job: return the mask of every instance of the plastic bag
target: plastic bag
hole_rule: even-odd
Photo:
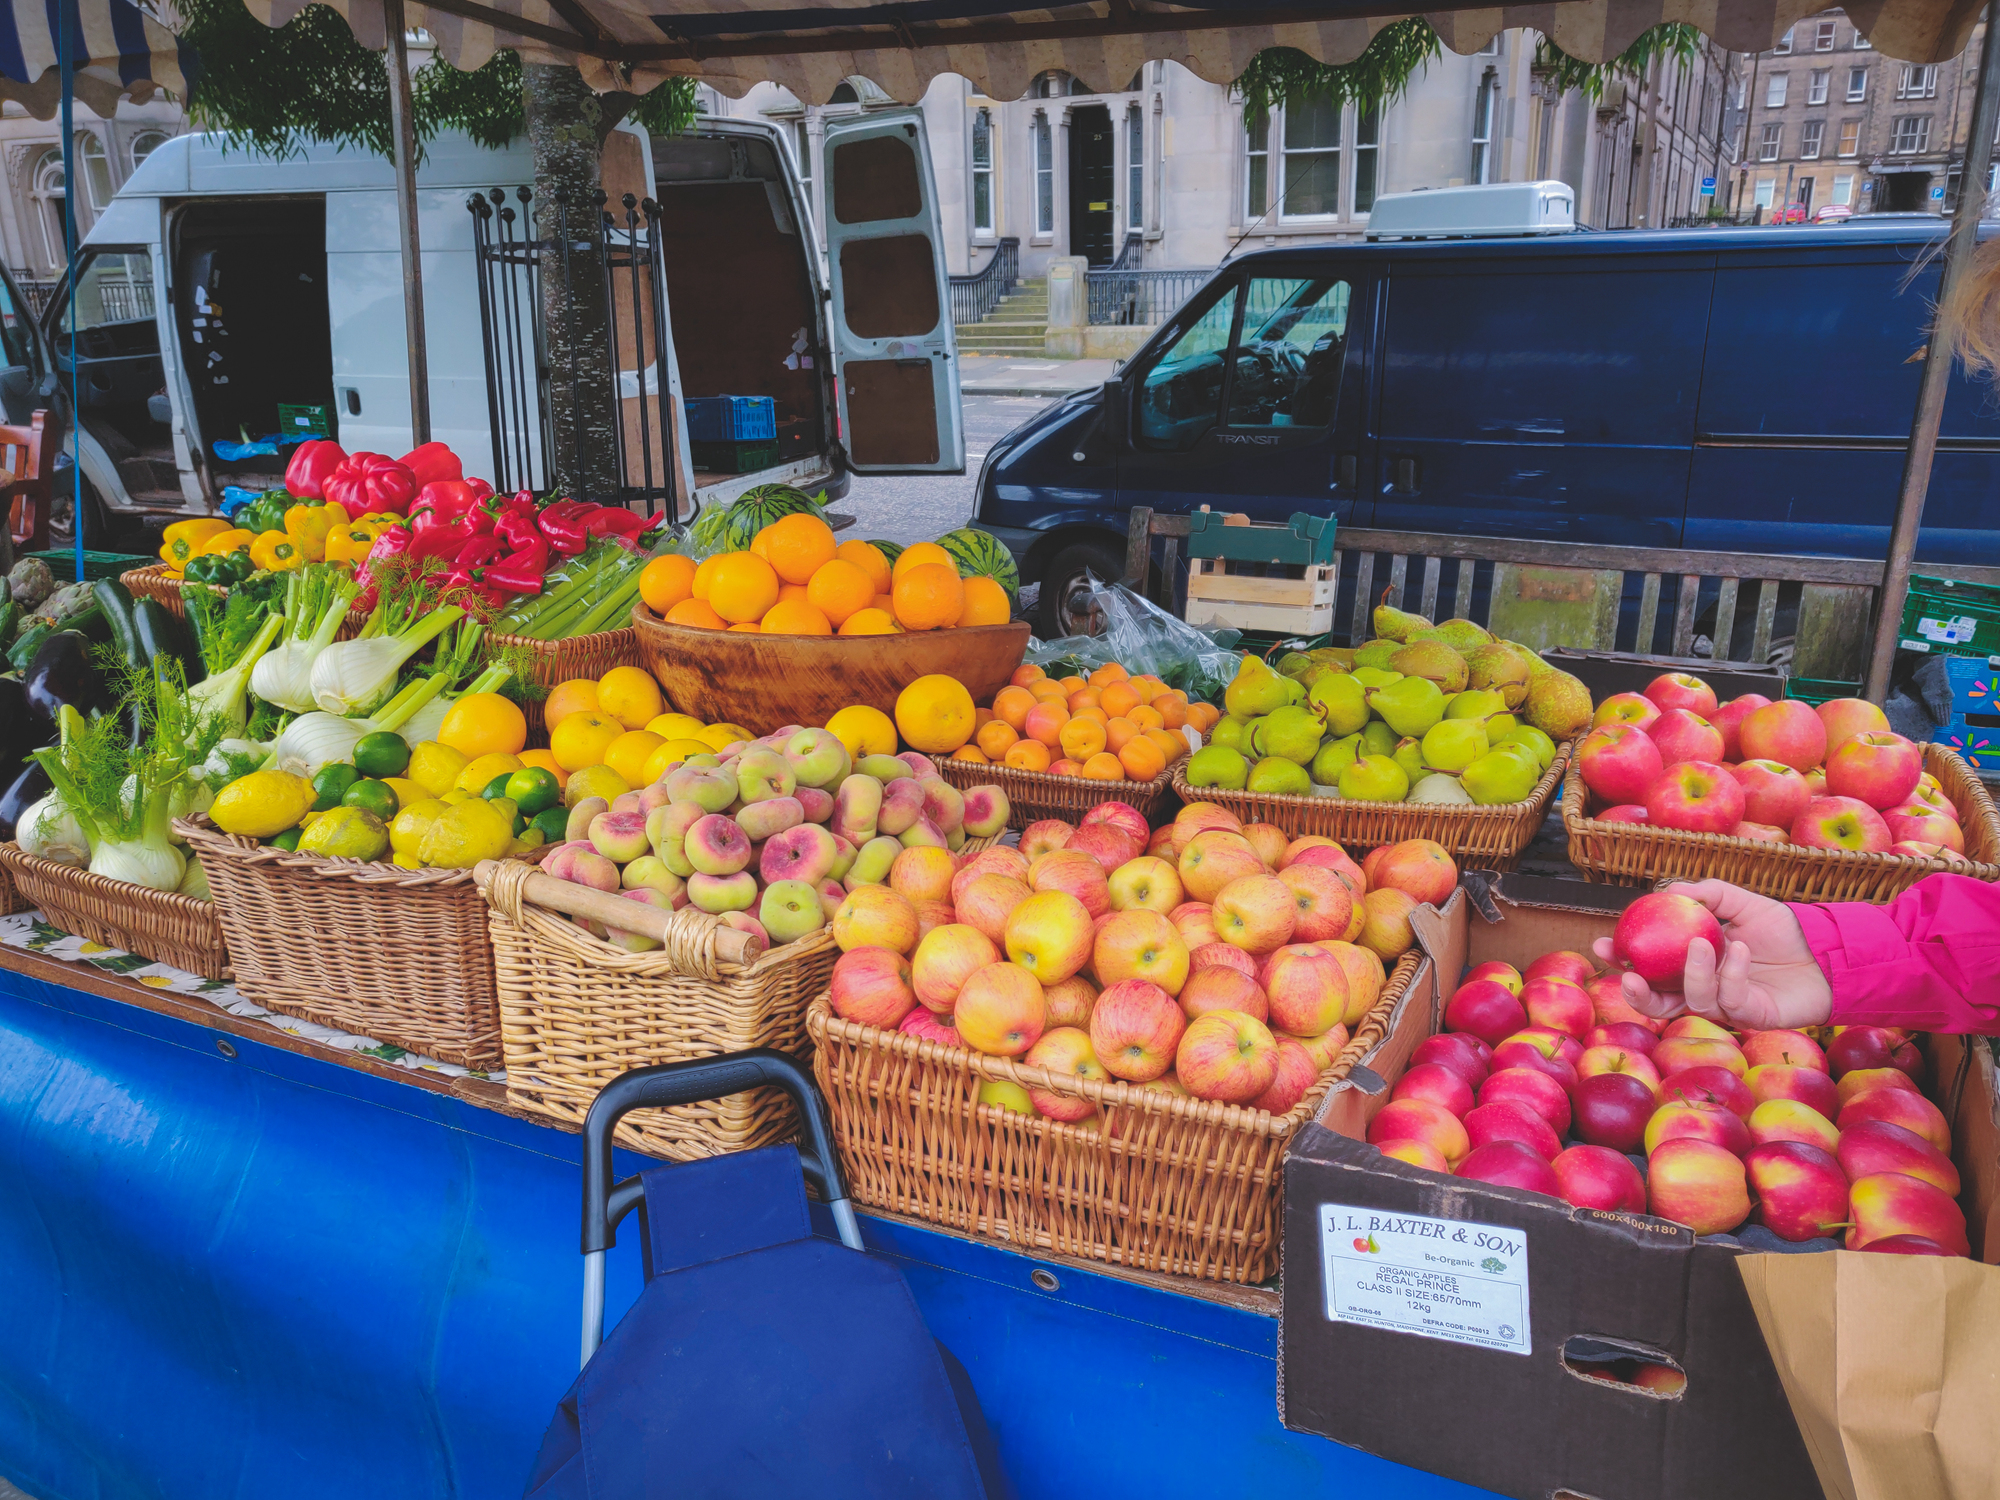
[[[1243,656],[1232,649],[1242,633],[1230,627],[1203,628],[1191,626],[1120,583],[1106,584],[1086,573],[1090,603],[1102,616],[1106,625],[1101,635],[1067,637],[1048,642],[1030,641],[1025,661],[1048,669],[1051,663],[1069,661],[1088,670],[1116,661],[1134,675],[1149,673],[1162,679],[1170,688],[1185,689],[1191,700],[1215,700],[1236,674]]]

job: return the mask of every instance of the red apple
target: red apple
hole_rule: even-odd
[[[1955,1198],[1961,1187],[1960,1174],[1950,1158],[1918,1134],[1904,1127],[1879,1120],[1859,1121],[1840,1135],[1837,1152],[1840,1165],[1851,1181],[1880,1173],[1900,1173],[1925,1180]]]
[[[1664,1037],[1654,1051],[1652,1060],[1664,1080],[1689,1069],[1710,1066],[1726,1070],[1740,1077],[1748,1070],[1741,1053],[1732,1041],[1696,1037]]]
[[[1742,822],[1745,797],[1741,784],[1722,766],[1709,761],[1687,760],[1670,766],[1648,791],[1645,801],[1649,825],[1689,832],[1727,833]]]
[[[1642,798],[1665,767],[1658,747],[1643,729],[1629,723],[1614,723],[1588,732],[1576,751],[1580,775],[1591,792],[1602,801],[1612,804],[1630,803]]]
[[[1717,694],[1704,680],[1688,674],[1675,672],[1659,675],[1643,691],[1645,697],[1656,705],[1663,713],[1670,710],[1688,711],[1705,717],[1715,712],[1718,706]]]
[[[1753,1142],[1760,1145],[1773,1141],[1800,1141],[1830,1151],[1837,1150],[1841,1135],[1828,1118],[1804,1102],[1794,1099],[1770,1099],[1759,1104],[1749,1117],[1748,1128]]]
[[[1914,742],[1888,730],[1858,733],[1827,757],[1824,769],[1829,794],[1857,799],[1881,811],[1903,803],[1915,789],[1923,772],[1922,753]]]
[[[1724,758],[1724,738],[1706,717],[1678,708],[1665,710],[1646,731],[1659,751],[1663,766],[1669,769],[1679,763],[1693,761],[1716,764]]]
[[[1872,1252],[1951,1257],[1954,1253],[1935,1241],[1921,1236],[1904,1234],[1889,1236],[1873,1240],[1859,1248],[1865,1252]]]
[[[1442,1066],[1456,1073],[1474,1090],[1482,1083],[1491,1071],[1485,1058],[1490,1057],[1490,1049],[1482,1056],[1483,1044],[1466,1033],[1442,1033],[1425,1039],[1414,1050],[1411,1057],[1412,1068],[1423,1065]]]
[[[1461,985],[1446,1004],[1444,1020],[1448,1030],[1470,1032],[1493,1046],[1518,1030],[1527,1023],[1527,1011],[1517,996],[1503,985],[1493,980],[1477,980]]]
[[[1644,1138],[1647,1155],[1651,1156],[1667,1141],[1683,1138],[1702,1140],[1742,1157],[1753,1145],[1745,1121],[1720,1103],[1675,1101],[1661,1105],[1647,1123]]]
[[[1707,941],[1720,959],[1723,945],[1720,925],[1703,904],[1669,891],[1640,896],[1622,911],[1613,933],[1613,955],[1656,988],[1679,989],[1690,946],[1696,940]]]
[[[1456,1175],[1463,1179],[1537,1192],[1552,1197],[1560,1197],[1560,1182],[1548,1161],[1528,1146],[1509,1140],[1496,1140],[1470,1153],[1458,1166]]]
[[[883,947],[857,946],[842,954],[832,969],[828,1003],[835,1015],[880,1029],[896,1029],[918,1002],[912,986],[910,962],[901,954]]]
[[[1556,1049],[1548,1046],[1540,1039],[1527,1033],[1517,1033],[1494,1048],[1492,1068],[1496,1071],[1518,1068],[1539,1072],[1552,1079],[1565,1090],[1574,1087],[1578,1076],[1574,1065]]]
[[[1595,1014],[1590,997],[1579,984],[1566,978],[1544,975],[1526,979],[1520,998],[1526,1009],[1530,1024],[1559,1031],[1578,1038],[1586,1034],[1595,1022]]]
[[[1594,820],[1602,822],[1644,824],[1649,822],[1648,808],[1642,804],[1620,804],[1602,810],[1593,814]]]
[[[1586,1049],[1576,1064],[1579,1080],[1605,1073],[1625,1073],[1637,1078],[1658,1097],[1662,1081],[1648,1054],[1626,1046],[1610,1044],[1592,1046]]]
[[[1427,1100],[1404,1099],[1392,1101],[1379,1110],[1368,1125],[1367,1142],[1380,1146],[1393,1141],[1407,1139],[1419,1141],[1432,1147],[1454,1168],[1470,1150],[1469,1138],[1461,1121],[1448,1110]]]
[[[1811,794],[1803,775],[1791,767],[1775,760],[1746,760],[1730,768],[1745,792],[1744,821],[1789,831],[1810,800]]]
[[[1846,1235],[1846,1249],[1864,1249],[1874,1240],[1896,1235],[1912,1234],[1931,1240],[1960,1256],[1970,1255],[1963,1212],[1951,1197],[1930,1182],[1900,1173],[1882,1173],[1858,1178],[1850,1186],[1852,1226]]]
[[[1592,719],[1592,728],[1623,724],[1644,729],[1659,717],[1660,708],[1651,699],[1639,693],[1625,692],[1611,695],[1598,704]]]
[[[1146,818],[1130,803],[1114,800],[1095,805],[1079,819],[1078,830],[1102,823],[1109,823],[1123,830],[1133,842],[1143,846],[1150,836]]]
[[[1662,1039],[1688,1038],[1725,1041],[1734,1045],[1736,1041],[1735,1035],[1728,1029],[1708,1019],[1692,1014],[1683,1014],[1667,1022],[1662,1033]]]
[[[1939,846],[1958,854],[1964,853],[1964,837],[1962,829],[1955,819],[1949,818],[1926,805],[1913,803],[1889,809],[1883,816],[1893,844],[1926,844]]]
[[[1480,1105],[1507,1100],[1523,1104],[1542,1117],[1559,1137],[1568,1130],[1571,1119],[1571,1103],[1564,1086],[1547,1074],[1529,1069],[1516,1067],[1498,1069],[1480,1086],[1476,1098]]]
[[[1279,1116],[1289,1114],[1313,1087],[1322,1069],[1309,1049],[1300,1042],[1280,1035],[1277,1039],[1278,1061],[1272,1084],[1248,1106]]]
[[[1886,1028],[1869,1025],[1850,1025],[1839,1028],[1826,1046],[1824,1056],[1832,1076],[1837,1080],[1849,1072],[1890,1067],[1897,1047],[1904,1044],[1899,1033]]]
[[[1664,1079],[1661,1090],[1663,1100],[1703,1101],[1722,1105],[1746,1121],[1759,1101],[1736,1073],[1725,1067],[1714,1065],[1698,1065],[1669,1075]]]
[[[1656,1109],[1655,1095],[1644,1080],[1625,1072],[1599,1073],[1581,1080],[1573,1094],[1574,1133],[1585,1142],[1619,1151],[1637,1151],[1644,1141],[1647,1124]]]
[[[1758,1201],[1758,1215],[1762,1223],[1781,1239],[1797,1243],[1826,1236],[1848,1221],[1849,1185],[1838,1161],[1820,1147],[1789,1141],[1756,1145],[1744,1160],[1747,1180]]]
[[[1867,852],[1884,852],[1894,841],[1882,816],[1867,804],[1851,798],[1819,797],[1809,803],[1791,828],[1792,842],[1809,847]]]
[[[1423,1063],[1409,1068],[1392,1089],[1391,1099],[1418,1098],[1437,1104],[1462,1120],[1474,1109],[1474,1089],[1461,1074],[1441,1064]]]
[[[1796,1067],[1774,1063],[1763,1063],[1750,1068],[1744,1075],[1743,1084],[1754,1101],[1761,1103],[1774,1099],[1796,1099],[1830,1119],[1838,1112],[1840,1102],[1837,1089],[1827,1074],[1808,1067]]]
[[[1897,1088],[1879,1088],[1853,1097],[1842,1106],[1835,1120],[1836,1127],[1843,1133],[1864,1121],[1875,1120],[1901,1125],[1919,1135],[1940,1151],[1948,1154],[1951,1146],[1949,1127],[1942,1113],[1935,1104],[1912,1090]]]
[[[1724,760],[1735,761],[1741,758],[1740,741],[1740,726],[1743,719],[1754,710],[1768,705],[1772,700],[1760,694],[1748,693],[1733,699],[1717,708],[1714,713],[1707,716],[1712,724],[1724,737]]]
[[[1885,714],[1880,707],[1864,699],[1847,698],[1828,700],[1814,708],[1826,731],[1828,756],[1835,753],[1849,740],[1859,733],[1888,731],[1890,727]]]
[[[1777,844],[1788,843],[1790,838],[1784,829],[1770,825],[1748,822],[1742,822],[1730,831],[1730,836],[1753,841]]]
[[[1545,1160],[1552,1161],[1561,1149],[1560,1141],[1542,1117],[1524,1105],[1512,1102],[1497,1102],[1475,1107],[1464,1118],[1467,1134],[1474,1150],[1494,1140],[1513,1140],[1528,1146]]]
[[[1622,985],[1624,970],[1613,969],[1594,978],[1584,987],[1591,997],[1597,1023],[1600,1027],[1621,1024],[1635,1026],[1656,1039],[1667,1023],[1661,1019],[1645,1015],[1633,1008],[1624,995]]]
[[[1162,1076],[1174,1063],[1176,1051],[1189,1022],[1174,997],[1158,985],[1136,977],[1114,983],[1099,994],[1088,1023],[1088,1035],[1097,1058],[1112,1076],[1130,1082],[1145,1082]]]
[[[1727,1232],[1741,1225],[1750,1214],[1746,1168],[1738,1155],[1703,1139],[1677,1138],[1665,1142],[1648,1156],[1648,1198],[1650,1211],[1656,1216],[1686,1225],[1699,1235]]]
[[[1435,841],[1420,838],[1402,841],[1379,850],[1369,856],[1371,860],[1381,857],[1372,866],[1364,862],[1371,890],[1381,887],[1400,890],[1419,903],[1442,907],[1456,887],[1458,875],[1456,864],[1447,850]]]
[[[1939,861],[1949,865],[1962,865],[1970,863],[1962,853],[1945,845],[1927,842],[1903,840],[1892,844],[1887,852],[1900,856]]]
[[[1301,864],[1281,869],[1276,878],[1293,891],[1296,907],[1292,941],[1311,942],[1342,939],[1351,925],[1355,904],[1351,891],[1339,875],[1324,866]]]
[[[1476,965],[1466,973],[1461,981],[1461,986],[1479,980],[1490,980],[1504,986],[1518,997],[1523,987],[1524,976],[1511,965],[1497,961],[1488,961]]]
[[[1193,1097],[1235,1104],[1247,1104],[1265,1093],[1275,1078],[1278,1064],[1278,1044],[1267,1027],[1255,1018],[1235,1012],[1212,1012],[1188,1023],[1173,1057],[1175,1076]],[[1377,1120],[1392,1110],[1435,1109],[1419,1100],[1391,1102],[1377,1116]],[[1462,1137],[1462,1127],[1446,1111],[1437,1110]]]
[[[1891,1066],[1887,1067],[1850,1070],[1843,1074],[1835,1086],[1837,1100],[1843,1106],[1853,1098],[1868,1091],[1889,1088],[1918,1092],[1917,1083],[1901,1069]]]
[[[1823,1073],[1830,1071],[1823,1050],[1810,1038],[1796,1030],[1774,1029],[1744,1034],[1741,1045],[1747,1062],[1753,1067],[1769,1064],[1779,1064],[1799,1068],[1814,1069]]]
[[[1739,733],[1743,758],[1777,760],[1803,773],[1821,766],[1827,755],[1827,730],[1812,707],[1798,700],[1786,698],[1755,710],[1742,720]]]
[[[1200,1015],[1219,1010],[1235,1011],[1269,1023],[1269,1009],[1267,996],[1255,978],[1230,965],[1212,965],[1191,973],[1176,997],[1185,1015],[1191,1020]]]
[[[1621,1048],[1649,1058],[1659,1041],[1657,1034],[1645,1026],[1632,1021],[1612,1021],[1597,1026],[1585,1038],[1586,1050],[1603,1047]]]
[[[1268,955],[1257,978],[1267,997],[1273,1028],[1299,1035],[1317,1035],[1340,1023],[1348,1007],[1348,980],[1344,967],[1333,954],[1313,943],[1284,945]]]
[[[1558,1155],[1551,1164],[1558,1180],[1560,1197],[1574,1206],[1610,1211],[1645,1213],[1647,1205],[1644,1181],[1630,1160],[1618,1151],[1598,1145],[1586,1144],[1569,1147]]]
[[[1442,1174],[1450,1174],[1450,1164],[1435,1148],[1426,1143],[1412,1139],[1400,1139],[1384,1142],[1376,1148],[1386,1157]]]

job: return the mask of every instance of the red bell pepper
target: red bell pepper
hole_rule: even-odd
[[[341,505],[351,517],[371,512],[407,513],[417,493],[417,484],[410,470],[399,462],[378,454],[362,452],[351,455],[323,483],[323,498]]]
[[[444,442],[433,441],[418,446],[397,460],[410,471],[418,488],[440,480],[460,481],[464,478],[461,460]]]
[[[431,525],[415,532],[409,547],[409,554],[413,561],[434,557],[454,566],[462,550],[478,537],[464,517],[453,521]]]
[[[379,597],[379,588],[373,576],[374,567],[385,559],[409,554],[414,534],[406,526],[388,526],[378,533],[366,557],[356,572],[356,583],[362,589],[353,606],[365,611],[373,609]]]
[[[338,444],[330,440],[313,440],[300,445],[287,466],[285,484],[286,492],[301,499],[324,499],[323,484],[349,457]]]

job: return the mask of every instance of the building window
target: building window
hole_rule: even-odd
[[[1129,229],[1142,230],[1144,223],[1144,117],[1140,108],[1134,105],[1127,114],[1128,158],[1128,199],[1127,216]]]
[[[1772,49],[1773,55],[1789,55],[1793,49],[1793,29],[1788,28],[1784,34],[1778,39]]]
[[[1037,113],[1033,120],[1033,149],[1036,201],[1036,233],[1046,235],[1054,232],[1053,155],[1050,120],[1045,113]]]
[[[77,147],[91,208],[100,213],[108,207],[114,192],[106,150],[102,139],[94,135],[85,134],[78,137]]]
[[[1782,124],[1778,122],[1768,122],[1763,124],[1758,157],[1759,161],[1775,161],[1779,159],[1782,136]]]
[[[1772,207],[1775,198],[1776,182],[1772,177],[1758,180],[1754,190],[1754,203],[1758,209],[1768,209]]]
[[[1817,160],[1821,154],[1824,126],[1825,121],[1816,119],[1804,123],[1802,127],[1800,153],[1802,159]]]
[[[1355,173],[1353,212],[1358,215],[1371,212],[1377,188],[1380,126],[1380,113],[1376,107],[1368,107],[1357,116],[1355,139]]]
[[[45,266],[59,270],[67,264],[64,220],[66,197],[66,182],[62,153],[58,146],[43,151],[34,166],[32,191],[38,207],[37,217],[41,226]]]
[[[1062,70],[1048,70],[1036,77],[1030,88],[1030,96],[1040,98],[1050,98],[1081,94],[1085,92],[1079,81]]]
[[[1845,99],[1849,102],[1860,102],[1865,100],[1869,73],[1865,67],[1854,67],[1849,70]]]
[[[1829,91],[1830,69],[1816,69],[1810,73],[1806,102],[1810,105],[1822,105],[1827,102]]]
[[[1491,138],[1495,100],[1498,84],[1497,75],[1490,70],[1481,77],[1476,95],[1472,123],[1470,181],[1476,185],[1491,181]]]
[[[858,93],[852,82],[844,81],[835,88],[827,102],[834,105],[843,104],[858,104],[860,101]]]
[[[1742,110],[1745,106],[1748,82],[1745,78],[1739,76],[1731,81],[1729,88],[1729,100],[1731,109]]]
[[[1775,73],[1768,76],[1767,87],[1766,108],[1782,108],[1786,103],[1787,99],[1789,75],[1785,73]]]
[[[134,171],[156,150],[171,138],[166,132],[154,130],[140,132],[130,143],[129,151],[132,167]]]
[[[1844,158],[1851,158],[1858,155],[1858,145],[1860,122],[1853,120],[1841,121],[1837,154]]]
[[[1934,65],[1907,65],[1902,68],[1897,91],[1897,99],[1930,99],[1936,96],[1937,76],[1938,68]]]
[[[1288,99],[1282,114],[1283,169],[1279,214],[1281,218],[1326,217],[1339,213],[1341,106],[1338,102]]]
[[[1843,174],[1833,177],[1830,203],[1852,207],[1852,192],[1854,180],[1852,175]]]
[[[1814,51],[1824,52],[1833,50],[1835,42],[1836,23],[1832,21],[1821,21],[1816,24],[1814,40]]]
[[[1898,116],[1894,121],[1891,154],[1903,155],[1918,154],[1927,150],[1931,119],[1927,116]]]
[[[1254,222],[1268,212],[1268,167],[1270,119],[1268,115],[1248,125],[1248,164],[1245,223]]]
[[[975,113],[972,146],[973,206],[973,228],[975,233],[991,234],[994,229],[993,192],[992,123],[990,111],[982,108]]]
[[[1852,45],[1855,50],[1872,50],[1872,42],[1863,34],[1857,30],[1854,35]]]

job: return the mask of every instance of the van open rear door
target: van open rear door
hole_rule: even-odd
[[[827,121],[823,150],[827,241],[832,293],[831,335],[837,359],[839,416],[851,470],[867,474],[963,472],[964,452],[958,377],[936,194],[921,114],[909,109]]]

